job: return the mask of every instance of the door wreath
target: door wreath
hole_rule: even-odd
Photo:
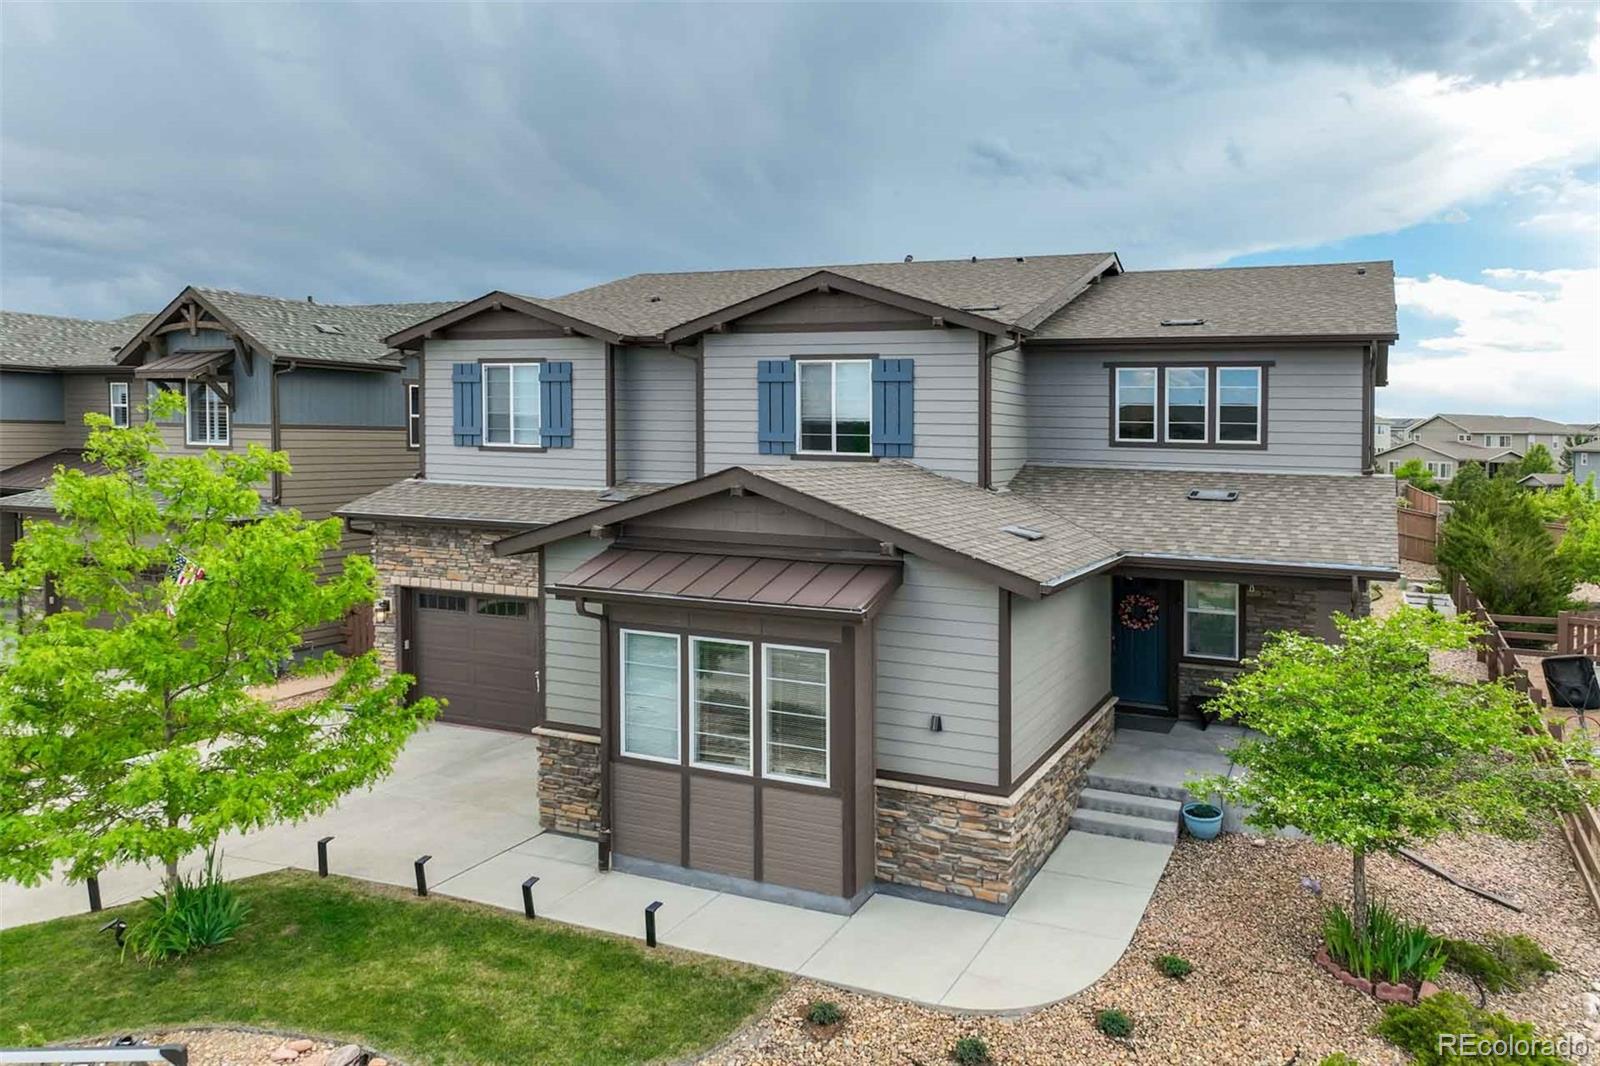
[[[1130,631],[1147,631],[1154,628],[1159,618],[1160,608],[1158,601],[1150,595],[1134,593],[1123,597],[1118,606],[1118,618],[1121,625]]]

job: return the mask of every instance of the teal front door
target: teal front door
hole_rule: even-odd
[[[1165,713],[1175,713],[1169,697],[1168,642],[1168,599],[1165,582],[1158,580],[1116,577],[1113,584],[1113,689],[1120,703]]]

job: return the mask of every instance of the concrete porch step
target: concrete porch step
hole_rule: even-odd
[[[1101,770],[1098,763],[1091,766],[1086,776],[1086,790],[1094,790],[1111,793],[1121,793],[1133,796],[1163,799],[1181,803],[1187,801],[1187,792],[1181,785],[1156,781],[1140,775]]]
[[[1172,818],[1151,818],[1102,810],[1085,809],[1080,806],[1069,819],[1069,830],[1101,835],[1164,844],[1175,844],[1178,837],[1178,822]]]
[[[1181,804],[1178,800],[1091,787],[1086,787],[1081,792],[1078,802],[1078,809],[1130,815],[1159,821],[1176,822],[1181,814]]]

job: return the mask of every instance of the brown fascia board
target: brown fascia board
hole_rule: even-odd
[[[889,542],[923,558],[975,574],[996,585],[1032,599],[1040,599],[1043,593],[1040,582],[912,535],[786,486],[761,477],[755,471],[734,467],[698,479],[524,533],[513,535],[493,544],[496,555],[504,557],[525,553],[553,542],[585,533],[593,527],[610,525],[740,487],[880,541]]]
[[[120,349],[115,357],[115,365],[129,365],[134,352],[152,336],[186,300],[193,300],[208,310],[215,319],[227,327],[229,331],[246,340],[250,349],[264,355],[270,363],[278,360],[276,354],[222,313],[192,285],[186,285],[183,290]]]
[[[621,343],[626,338],[622,334],[562,313],[532,300],[502,291],[496,290],[476,299],[466,302],[382,339],[390,348],[403,349],[417,346],[431,334],[487,311],[509,309],[548,321],[579,334],[612,343]]]
[[[1117,254],[1112,253],[1081,276],[1059,290],[1017,321],[1014,328],[1026,332],[1034,331],[1044,321],[1087,290],[1097,279],[1106,274],[1117,274],[1123,271]]]
[[[1287,334],[1180,336],[1167,334],[1135,337],[1091,338],[1024,338],[1024,345],[1035,350],[1058,348],[1088,349],[1107,348],[1194,348],[1221,345],[1328,344],[1385,344],[1394,342],[1398,335],[1344,334]]]
[[[910,311],[940,318],[949,323],[997,336],[1018,331],[1015,326],[827,271],[820,270],[804,277],[666,330],[660,339],[671,344],[812,291],[831,289],[846,292]]]
[[[1398,569],[1370,564],[1315,563],[1309,562],[1293,563],[1225,557],[1214,557],[1131,552],[1124,555],[1119,562],[1155,569],[1186,570],[1203,570],[1251,575],[1310,577],[1364,577],[1377,580],[1395,580],[1401,575]]]

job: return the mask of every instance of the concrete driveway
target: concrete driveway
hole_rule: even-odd
[[[392,776],[371,791],[350,796],[331,813],[298,825],[274,827],[223,841],[225,874],[235,878],[286,867],[316,870],[316,840],[330,835],[330,872],[407,887],[414,886],[413,860],[426,853],[429,891],[521,912],[523,880],[537,876],[532,895],[539,917],[638,938],[644,937],[644,908],[659,900],[658,937],[663,943],[798,974],[862,991],[964,1010],[1017,1011],[1064,999],[1093,983],[1118,960],[1130,941],[1171,852],[1170,846],[1078,833],[1069,834],[1006,917],[1001,917],[879,893],[849,918],[620,872],[598,873],[593,842],[539,832],[535,797],[537,758],[533,738],[437,723],[420,732],[403,753]],[[29,890],[0,885],[0,925],[13,926],[87,910],[84,887],[55,882]],[[100,878],[107,906],[151,892],[160,878],[153,870],[110,870]]]

